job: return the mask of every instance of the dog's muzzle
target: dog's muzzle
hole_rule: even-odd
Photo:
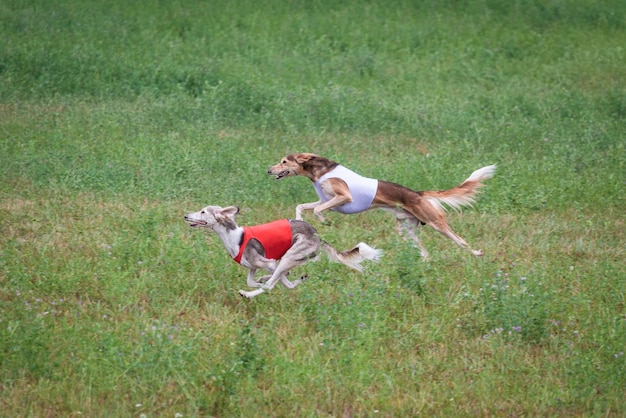
[[[198,220],[185,216],[185,221],[189,223],[190,227],[196,227],[203,226],[207,226],[208,224],[206,221],[202,220]]]
[[[283,171],[282,171],[277,174],[275,174],[270,171],[268,171],[268,174],[273,175],[275,175],[275,179],[278,180],[288,175],[289,175],[290,171],[289,170],[285,170]]]

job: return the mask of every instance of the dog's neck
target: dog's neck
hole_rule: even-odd
[[[312,182],[316,182],[322,176],[336,168],[340,164],[336,162],[322,157],[316,157],[308,161],[303,164],[304,172],[303,174],[309,178]]]
[[[215,224],[212,229],[216,233],[223,243],[226,249],[229,253],[231,257],[235,257],[239,253],[243,235],[244,231],[243,227],[241,227],[235,224],[235,228],[231,228],[230,225],[228,227],[224,225],[220,224]]]

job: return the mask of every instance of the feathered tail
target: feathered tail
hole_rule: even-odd
[[[496,165],[491,165],[479,169],[475,171],[459,186],[443,191],[427,191],[422,195],[429,200],[432,204],[440,210],[445,209],[441,204],[442,202],[456,210],[460,210],[464,206],[471,205],[476,202],[474,198],[478,191],[483,185],[482,181],[491,178],[495,174]]]
[[[362,242],[350,250],[341,252],[332,247],[331,245],[323,241],[322,244],[322,248],[326,253],[331,261],[338,262],[362,272],[362,267],[360,264],[363,260],[378,261],[383,254],[382,250],[375,249]]]

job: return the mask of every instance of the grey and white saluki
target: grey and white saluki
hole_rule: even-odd
[[[293,281],[288,280],[289,271],[295,267],[316,259],[322,249],[331,261],[338,262],[357,270],[362,271],[360,263],[364,260],[376,261],[381,257],[382,251],[361,243],[347,251],[338,251],[320,238],[315,229],[309,224],[303,221],[286,219],[252,227],[240,227],[235,221],[235,216],[239,211],[239,207],[229,206],[224,208],[217,206],[208,206],[197,212],[185,215],[185,220],[192,227],[208,227],[218,235],[231,257],[249,270],[247,278],[247,285],[256,290],[248,291],[239,290],[239,294],[247,298],[251,298],[273,288],[279,280],[287,289],[293,289],[305,280],[306,276]],[[265,270],[271,274],[255,279],[256,270]]]

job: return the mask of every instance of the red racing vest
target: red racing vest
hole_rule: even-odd
[[[291,225],[288,219],[283,219],[264,224],[248,227],[244,227],[243,239],[241,244],[239,253],[232,259],[240,264],[243,253],[250,239],[257,239],[261,244],[265,251],[265,258],[277,260],[281,259],[282,257],[292,245],[292,236]]]

